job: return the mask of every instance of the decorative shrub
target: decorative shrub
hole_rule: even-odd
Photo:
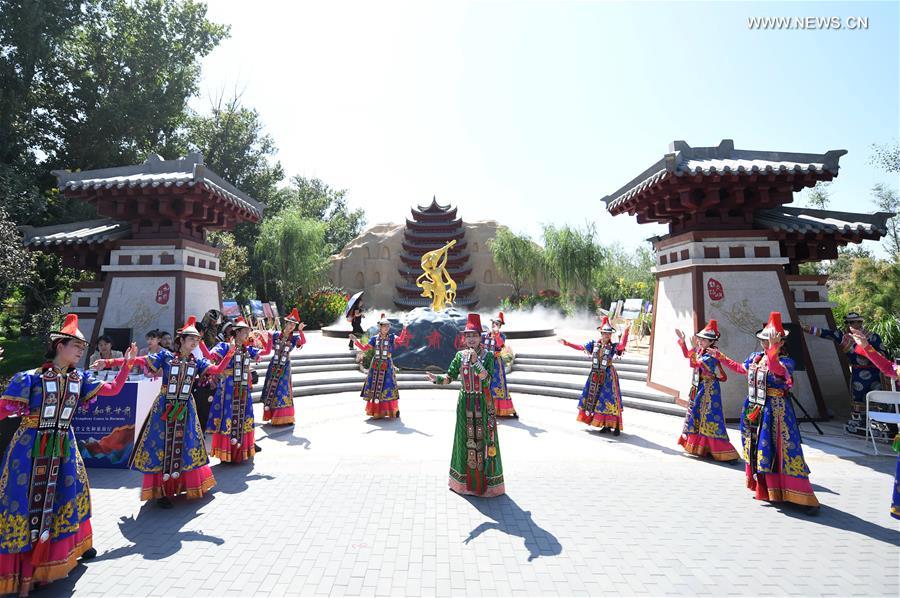
[[[306,323],[308,329],[317,329],[332,323],[343,314],[346,309],[348,298],[342,291],[328,289],[301,295],[297,307],[302,321]]]

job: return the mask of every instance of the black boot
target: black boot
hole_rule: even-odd
[[[806,506],[804,509],[805,514],[809,516],[817,516],[819,512],[820,508],[819,504],[814,506]]]
[[[609,428],[607,427],[601,427],[598,431],[598,433],[604,434],[609,432]]]
[[[95,548],[91,547],[82,554],[81,558],[84,560],[89,560],[94,558],[97,556],[97,552]]]
[[[619,436],[621,431],[619,427],[615,427],[617,428],[613,429],[613,435],[615,436]]]
[[[164,496],[165,497],[158,498],[156,502],[157,506],[163,509],[169,509],[173,508],[173,503],[169,498]]]

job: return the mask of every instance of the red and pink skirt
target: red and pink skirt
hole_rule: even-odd
[[[144,474],[141,492],[141,500],[143,501],[168,497],[174,497],[184,493],[190,499],[200,498],[216,485],[216,481],[208,464],[198,468],[184,472],[176,479],[163,480],[163,474],[159,473]]]
[[[372,418],[376,419],[397,417],[399,413],[399,402],[396,398],[395,400],[385,401],[381,401],[377,403],[373,400],[366,400],[366,414]]]
[[[701,457],[709,455],[716,461],[730,461],[739,459],[739,454],[733,446],[728,440],[712,438],[698,433],[683,435],[678,439],[678,444],[682,446],[685,452],[689,454]]]
[[[580,407],[577,416],[577,421],[582,422],[593,427],[604,427],[622,430],[622,417],[608,414],[603,414],[595,412],[591,417]]]
[[[295,412],[293,406],[288,406],[286,407],[278,408],[271,410],[267,408],[264,409],[263,418],[264,421],[268,421],[272,425],[278,426],[281,425],[290,425],[295,423]]]
[[[250,459],[255,455],[255,438],[254,431],[252,430],[244,434],[239,445],[231,443],[231,436],[227,434],[217,433],[213,433],[211,456],[218,458],[221,462],[240,463]]]
[[[0,594],[11,594],[19,592],[21,584],[47,583],[64,578],[77,566],[77,559],[92,547],[92,530],[90,518],[81,523],[76,533],[56,541],[50,540],[49,552],[39,565],[32,564],[33,550],[0,555]]]
[[[808,478],[803,478],[788,476],[781,473],[759,473],[754,479],[749,463],[745,468],[747,486],[750,490],[755,491],[755,499],[776,502],[789,502],[804,506],[819,506],[819,502],[816,497]]]

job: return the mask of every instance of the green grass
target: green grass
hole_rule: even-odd
[[[17,372],[39,367],[43,362],[43,356],[46,348],[43,342],[34,340],[27,340],[9,339],[0,337],[0,345],[4,350],[3,359],[0,363],[0,378],[8,378]]]

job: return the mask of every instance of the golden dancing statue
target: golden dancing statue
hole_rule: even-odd
[[[454,302],[456,296],[457,284],[450,276],[446,268],[449,249],[456,245],[456,240],[452,240],[441,248],[422,254],[421,265],[424,272],[416,280],[416,285],[423,290],[420,296],[432,299],[432,309],[436,312],[441,311]]]

